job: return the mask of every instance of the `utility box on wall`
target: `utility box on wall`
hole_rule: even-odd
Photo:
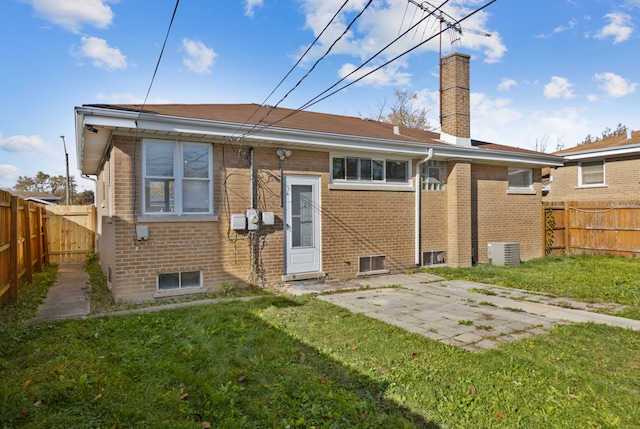
[[[490,242],[487,246],[487,255],[490,263],[497,265],[503,265],[516,266],[520,264],[520,243],[516,242]]]

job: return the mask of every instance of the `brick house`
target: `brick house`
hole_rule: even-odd
[[[543,199],[550,202],[579,201],[637,201],[640,194],[640,131],[633,132],[629,130],[626,135],[617,136],[559,151],[553,154],[565,158],[564,166],[560,166],[549,169],[549,179],[548,192]]]
[[[83,174],[96,175],[97,236],[100,259],[116,301],[131,302],[218,290],[226,285],[247,282],[262,284],[321,277],[344,278],[390,272],[443,263],[459,267],[487,261],[487,242],[519,242],[522,260],[543,256],[541,206],[541,167],[562,165],[562,160],[550,155],[470,139],[469,56],[455,53],[442,59],[443,86],[442,133],[411,129],[358,118],[254,105],[86,105],[75,108],[79,167]]]

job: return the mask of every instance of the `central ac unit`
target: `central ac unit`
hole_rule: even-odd
[[[487,253],[489,262],[495,265],[503,265],[516,266],[520,264],[520,243],[516,242],[489,242],[487,248]]]

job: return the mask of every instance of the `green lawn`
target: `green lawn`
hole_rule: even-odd
[[[468,268],[450,268],[446,267],[424,270],[449,279],[461,279],[502,286],[542,292],[592,303],[618,303],[628,307],[616,315],[640,320],[640,260],[620,257],[613,257],[581,255],[579,256],[556,256],[532,260],[515,267],[484,264]]]
[[[245,428],[612,428],[640,428],[640,333],[588,323],[559,327],[547,335],[504,345],[498,349],[474,355],[312,298],[258,297],[248,302],[230,302],[147,313],[16,327],[3,330],[0,358],[0,427],[5,428]],[[8,320],[11,307],[0,312],[3,321]]]

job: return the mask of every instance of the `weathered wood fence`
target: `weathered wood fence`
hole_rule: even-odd
[[[86,253],[94,250],[95,230],[95,206],[46,206],[32,202],[25,201],[5,191],[0,190],[0,309],[9,303],[16,302],[18,298],[18,291],[21,286],[32,281],[34,273],[40,272],[44,264],[49,263],[84,261]]]
[[[551,209],[553,216],[553,238],[549,254],[591,254],[624,256],[632,258],[640,258],[640,201],[633,201],[585,202],[575,202],[553,203]],[[543,204],[543,217],[545,208],[546,204]]]

